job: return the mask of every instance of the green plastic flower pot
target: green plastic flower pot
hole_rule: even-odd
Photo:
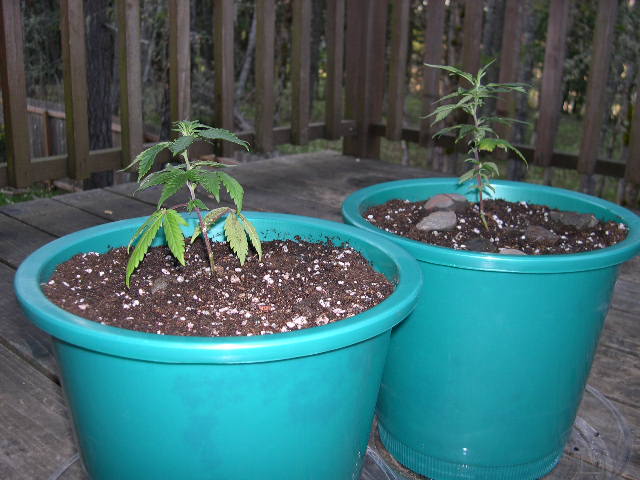
[[[342,209],[346,222],[391,240],[408,250],[419,262],[425,282],[416,308],[407,320],[394,329],[377,407],[381,439],[390,452],[406,467],[436,480],[463,479],[537,479],[550,472],[560,459],[577,412],[609,305],[620,264],[640,251],[640,219],[630,211],[597,198],[557,188],[515,182],[495,181],[496,198],[542,204],[561,209],[595,214],[598,218],[623,222],[631,229],[627,239],[612,247],[588,253],[540,256],[521,256],[468,252],[433,246],[384,232],[366,221],[362,215],[369,207],[394,199],[422,200],[440,193],[462,193],[475,200],[467,186],[459,187],[456,179],[433,178],[389,182],[362,189],[346,199]]]
[[[313,241],[347,242],[366,257],[376,269],[398,284],[393,294],[375,308],[339,322],[295,332],[253,337],[225,337],[217,338],[162,336],[105,326],[68,313],[51,303],[43,294],[39,285],[49,279],[57,265],[79,252],[104,252],[112,247],[125,245],[144,219],[125,220],[84,230],[59,239],[34,252],[19,268],[14,282],[18,298],[31,321],[52,335],[64,390],[69,405],[83,462],[92,479],[213,479],[228,480],[261,479],[357,479],[365,456],[377,395],[389,342],[390,330],[413,309],[421,283],[419,268],[410,254],[373,234],[338,223],[290,215],[247,213],[264,240],[300,238]],[[190,234],[195,223],[191,217],[184,233]],[[213,238],[222,236],[220,226],[211,231]]]

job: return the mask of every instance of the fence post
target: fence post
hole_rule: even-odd
[[[190,118],[191,112],[190,61],[190,2],[181,0],[169,0],[169,20],[170,32],[169,49],[170,103],[171,121],[174,122]]]
[[[446,7],[445,0],[430,0],[425,11],[426,19],[426,28],[424,40],[424,64],[440,65],[443,61],[443,39],[445,19],[445,11]],[[434,102],[438,100],[439,96],[439,70],[425,65],[423,68],[423,97],[422,101],[424,118],[421,119],[420,126],[420,145],[425,146],[431,142],[432,129],[431,125],[433,118],[427,116],[435,110]]]
[[[484,0],[465,0],[464,7],[464,16],[463,35],[462,58],[463,70],[474,75],[479,71],[481,60],[481,52]]]
[[[637,198],[640,185],[640,95],[637,95],[630,133],[629,146],[629,155],[625,166],[624,187],[624,191],[621,200],[625,201],[628,205],[634,206]]]
[[[275,0],[257,0],[256,7],[257,22],[256,35],[256,57],[255,61],[256,91],[256,119],[255,123],[256,137],[255,149],[259,152],[271,152],[274,148],[273,134],[274,118],[274,53],[275,31]]]
[[[594,174],[601,134],[602,124],[605,112],[606,88],[610,62],[610,57],[613,44],[613,33],[616,20],[618,0],[601,0],[598,4],[598,11],[594,36],[592,61],[588,80],[585,115],[577,169],[581,176],[581,190],[586,193],[594,193]]]
[[[404,112],[406,74],[409,34],[409,14],[410,0],[396,0],[392,5],[391,46],[389,69],[388,106],[386,136],[389,140],[401,140]]]
[[[67,151],[68,155],[68,171],[70,176],[78,181],[89,177],[89,166],[88,168],[89,150],[87,76],[86,69],[85,19],[83,4],[83,0],[62,0],[60,6],[61,12],[62,53],[64,72],[64,94],[65,100]]]
[[[536,129],[536,135],[534,155],[534,163],[544,167],[544,182],[548,185],[552,184],[553,171],[550,166],[557,132],[562,100],[562,80],[564,63],[566,52],[566,40],[569,18],[570,0],[551,0],[547,32],[541,91],[539,99],[539,111]]]
[[[31,183],[29,140],[27,116],[26,85],[24,66],[22,19],[20,8],[20,2],[12,0],[1,0],[0,5],[0,27],[1,31],[0,48],[0,72],[5,125],[6,129],[8,180],[11,186],[24,187]]]
[[[311,27],[311,0],[293,0],[293,12],[292,55],[291,64],[292,73],[291,138],[292,143],[302,145],[308,143],[309,132],[310,86],[310,49]]]
[[[384,59],[387,12],[387,0],[347,0],[346,61],[346,117],[356,120],[356,135],[343,139],[343,154],[368,158],[379,158],[380,148],[380,138],[370,134],[371,125],[381,121],[384,90]]]
[[[326,135],[327,139],[339,139],[342,133],[341,125],[343,110],[343,78],[344,44],[345,0],[327,0],[327,25],[326,30],[327,52],[327,88],[325,113]]]
[[[116,7],[117,13],[120,56],[120,107],[122,162],[123,167],[129,165],[136,155],[142,151],[143,145],[142,89],[140,54],[140,0],[118,0]]]
[[[215,93],[215,126],[232,131],[234,130],[234,15],[233,0],[214,0],[214,31]],[[217,151],[223,156],[227,157],[232,155],[236,148],[231,142],[222,142]]]

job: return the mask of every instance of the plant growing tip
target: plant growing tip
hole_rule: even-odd
[[[434,117],[432,125],[446,119],[453,113],[459,111],[465,112],[472,121],[467,124],[457,124],[443,128],[434,134],[433,138],[443,135],[454,134],[456,144],[461,140],[467,140],[469,157],[464,160],[472,167],[459,177],[459,184],[474,180],[473,189],[478,191],[481,221],[488,230],[487,220],[484,209],[483,197],[485,189],[494,190],[490,180],[500,174],[496,163],[489,161],[484,161],[481,157],[480,152],[492,152],[497,148],[515,153],[526,165],[526,160],[522,153],[508,141],[500,138],[490,125],[497,123],[509,125],[516,123],[529,124],[516,119],[494,116],[482,116],[480,112],[488,98],[495,98],[498,93],[508,92],[527,93],[528,86],[520,83],[482,83],[488,69],[495,60],[495,58],[482,67],[475,76],[451,66],[424,64],[428,66],[446,71],[452,76],[456,76],[466,81],[471,86],[467,88],[458,87],[456,91],[442,97],[434,103],[441,103],[428,117]],[[451,103],[441,104],[445,100],[451,100]]]
[[[131,238],[127,251],[136,245],[128,261],[125,277],[125,284],[129,288],[131,276],[143,259],[161,228],[163,229],[170,251],[180,264],[185,265],[185,240],[181,227],[188,224],[176,210],[181,207],[188,212],[196,211],[198,219],[198,225],[191,238],[191,243],[201,236],[206,248],[211,269],[214,270],[214,260],[208,233],[209,228],[225,216],[224,233],[227,241],[243,266],[248,255],[250,243],[261,259],[262,251],[259,236],[254,226],[241,212],[243,204],[244,190],[238,181],[227,173],[219,170],[227,166],[219,162],[190,160],[188,154],[188,149],[195,141],[205,141],[211,143],[218,141],[228,141],[239,145],[249,150],[248,143],[227,130],[209,127],[197,121],[185,121],[176,122],[174,130],[180,134],[175,140],[161,142],[141,152],[125,170],[137,167],[139,185],[136,191],[144,190],[159,185],[163,186],[156,210],[140,227]],[[219,203],[221,187],[226,190],[237,208],[225,207],[216,208],[203,215],[203,211],[209,210],[204,201],[196,196],[198,188],[203,189]],[[166,149],[182,163],[176,166],[169,164],[161,171],[150,173],[158,154]],[[189,191],[189,199],[187,203],[164,208],[164,203],[184,187]]]

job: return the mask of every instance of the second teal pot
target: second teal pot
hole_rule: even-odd
[[[383,183],[356,192],[343,203],[343,215],[347,222],[392,240],[412,253],[419,262],[425,283],[416,308],[407,320],[394,329],[377,407],[381,439],[387,448],[404,466],[436,480],[472,479],[501,480],[524,480],[541,478],[559,462],[577,412],[609,305],[620,264],[640,251],[640,219],[630,211],[600,199],[560,189],[516,182],[495,182],[497,198],[549,205],[564,210],[594,213],[598,218],[624,222],[631,230],[626,240],[612,247],[588,253],[546,256],[512,256],[453,250],[429,245],[380,231],[361,216],[369,208],[392,199],[422,200],[440,193],[465,193],[468,187],[459,187],[456,179],[422,179]]]
[[[268,336],[212,338],[163,336],[120,329],[86,320],[58,308],[43,295],[39,284],[48,280],[57,265],[79,252],[102,251],[125,244],[144,219],[132,219],[92,228],[56,240],[32,254],[19,268],[15,282],[18,299],[32,321],[53,336],[55,351],[84,464],[93,480],[194,479],[238,480],[253,479],[278,480],[284,479],[349,480],[358,477],[364,461],[377,394],[389,343],[390,330],[412,310],[422,281],[415,261],[407,253],[369,233],[337,223],[289,215],[249,213],[263,240],[298,237],[311,241],[347,242],[397,285],[393,294],[379,305],[363,313],[326,326]],[[220,225],[211,232],[216,239],[223,234]],[[190,234],[195,223],[192,218],[185,233]]]

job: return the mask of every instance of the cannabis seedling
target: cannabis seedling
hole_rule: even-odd
[[[125,170],[137,166],[139,187],[135,192],[159,185],[163,186],[156,210],[133,235],[128,246],[128,252],[135,243],[135,248],[129,259],[126,270],[125,283],[129,288],[131,275],[142,261],[159,230],[163,228],[169,249],[181,265],[185,265],[185,241],[180,225],[186,225],[187,221],[176,211],[181,208],[189,212],[196,211],[199,223],[191,238],[191,244],[201,235],[205,245],[211,270],[214,271],[214,260],[208,232],[209,228],[225,215],[224,233],[227,241],[242,265],[248,256],[249,241],[261,259],[262,254],[260,239],[254,226],[241,212],[243,203],[244,191],[238,181],[225,172],[219,171],[226,165],[212,161],[194,161],[189,159],[188,148],[198,140],[209,142],[226,141],[240,145],[248,150],[248,144],[227,130],[209,127],[197,121],[180,121],[175,124],[174,130],[181,134],[175,140],[158,143],[139,154]],[[197,187],[201,187],[219,203],[221,186],[225,188],[237,208],[221,207],[209,211],[205,202],[196,196]],[[149,173],[158,154],[165,149],[184,163],[175,166],[168,163],[162,171]],[[165,202],[185,186],[189,192],[189,199],[187,203],[164,207]],[[202,211],[208,211],[205,216]]]
[[[512,151],[526,164],[526,160],[520,151],[508,141],[500,138],[490,125],[497,123],[508,125],[516,123],[527,123],[516,119],[494,116],[481,116],[481,110],[488,98],[496,98],[497,94],[503,92],[515,92],[527,94],[526,85],[519,83],[491,83],[483,84],[483,79],[494,59],[480,69],[475,76],[451,66],[435,65],[426,64],[427,66],[447,71],[452,76],[457,76],[469,83],[469,88],[458,87],[456,91],[439,99],[436,103],[452,99],[451,103],[438,106],[429,116],[435,117],[433,124],[440,122],[456,111],[464,111],[473,122],[468,124],[458,124],[443,128],[434,134],[432,138],[451,133],[456,134],[455,143],[467,138],[469,157],[464,160],[473,167],[459,177],[459,183],[464,183],[475,178],[475,183],[471,188],[478,191],[480,214],[483,224],[488,228],[484,210],[483,196],[485,188],[495,192],[494,188],[491,184],[491,179],[500,174],[498,167],[494,162],[483,160],[479,153],[483,151],[493,152],[497,148],[507,151]]]

